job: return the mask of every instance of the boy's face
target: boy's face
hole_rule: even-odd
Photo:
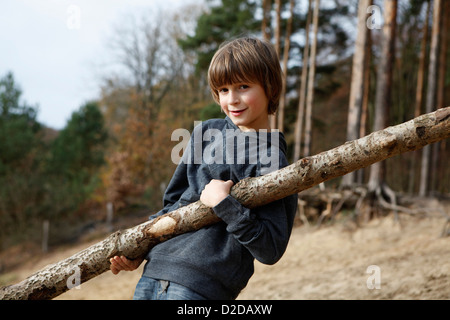
[[[270,129],[268,114],[268,104],[269,102],[262,86],[256,83],[234,83],[236,84],[225,85],[219,89],[219,100],[221,108],[225,113],[233,122],[237,126],[243,131],[248,131],[252,129],[257,131],[261,129]]]

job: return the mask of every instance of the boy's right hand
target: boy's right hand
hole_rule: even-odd
[[[232,180],[224,181],[222,180],[212,179],[205,187],[201,193],[200,201],[207,206],[212,208],[214,207],[227,197],[230,192],[231,188],[234,184]]]
[[[116,256],[110,259],[111,264],[110,268],[113,274],[117,274],[121,271],[132,271],[138,268],[144,259],[143,258],[139,258],[132,260],[129,259],[124,256]]]

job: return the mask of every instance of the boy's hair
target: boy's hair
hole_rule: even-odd
[[[272,44],[269,42],[253,38],[243,37],[223,43],[213,57],[208,72],[208,80],[214,100],[219,104],[219,91],[223,86],[241,82],[246,83],[257,83],[262,86],[269,101],[268,110],[268,114],[274,114],[277,110],[282,89],[282,73],[278,56]]]

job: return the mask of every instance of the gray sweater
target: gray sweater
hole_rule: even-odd
[[[209,299],[235,299],[248,282],[254,271],[254,258],[265,264],[275,264],[285,252],[291,232],[297,205],[297,195],[293,195],[254,209],[245,208],[230,195],[212,209],[222,221],[194,232],[185,233],[157,245],[148,253],[143,276],[174,282],[185,286]],[[258,176],[287,165],[286,154],[286,143],[282,133],[241,132],[228,117],[224,119],[213,119],[206,121],[195,127],[181,161],[178,165],[164,195],[164,209],[149,218],[151,219],[198,200],[203,189],[212,179],[231,180],[235,183],[244,178]]]

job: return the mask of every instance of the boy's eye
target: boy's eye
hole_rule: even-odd
[[[238,88],[240,90],[244,90],[249,88],[250,86],[246,84],[240,84],[242,85],[237,85],[234,87],[232,88]],[[222,94],[227,93],[229,92],[229,88],[227,87],[225,87],[218,90],[218,92]]]

